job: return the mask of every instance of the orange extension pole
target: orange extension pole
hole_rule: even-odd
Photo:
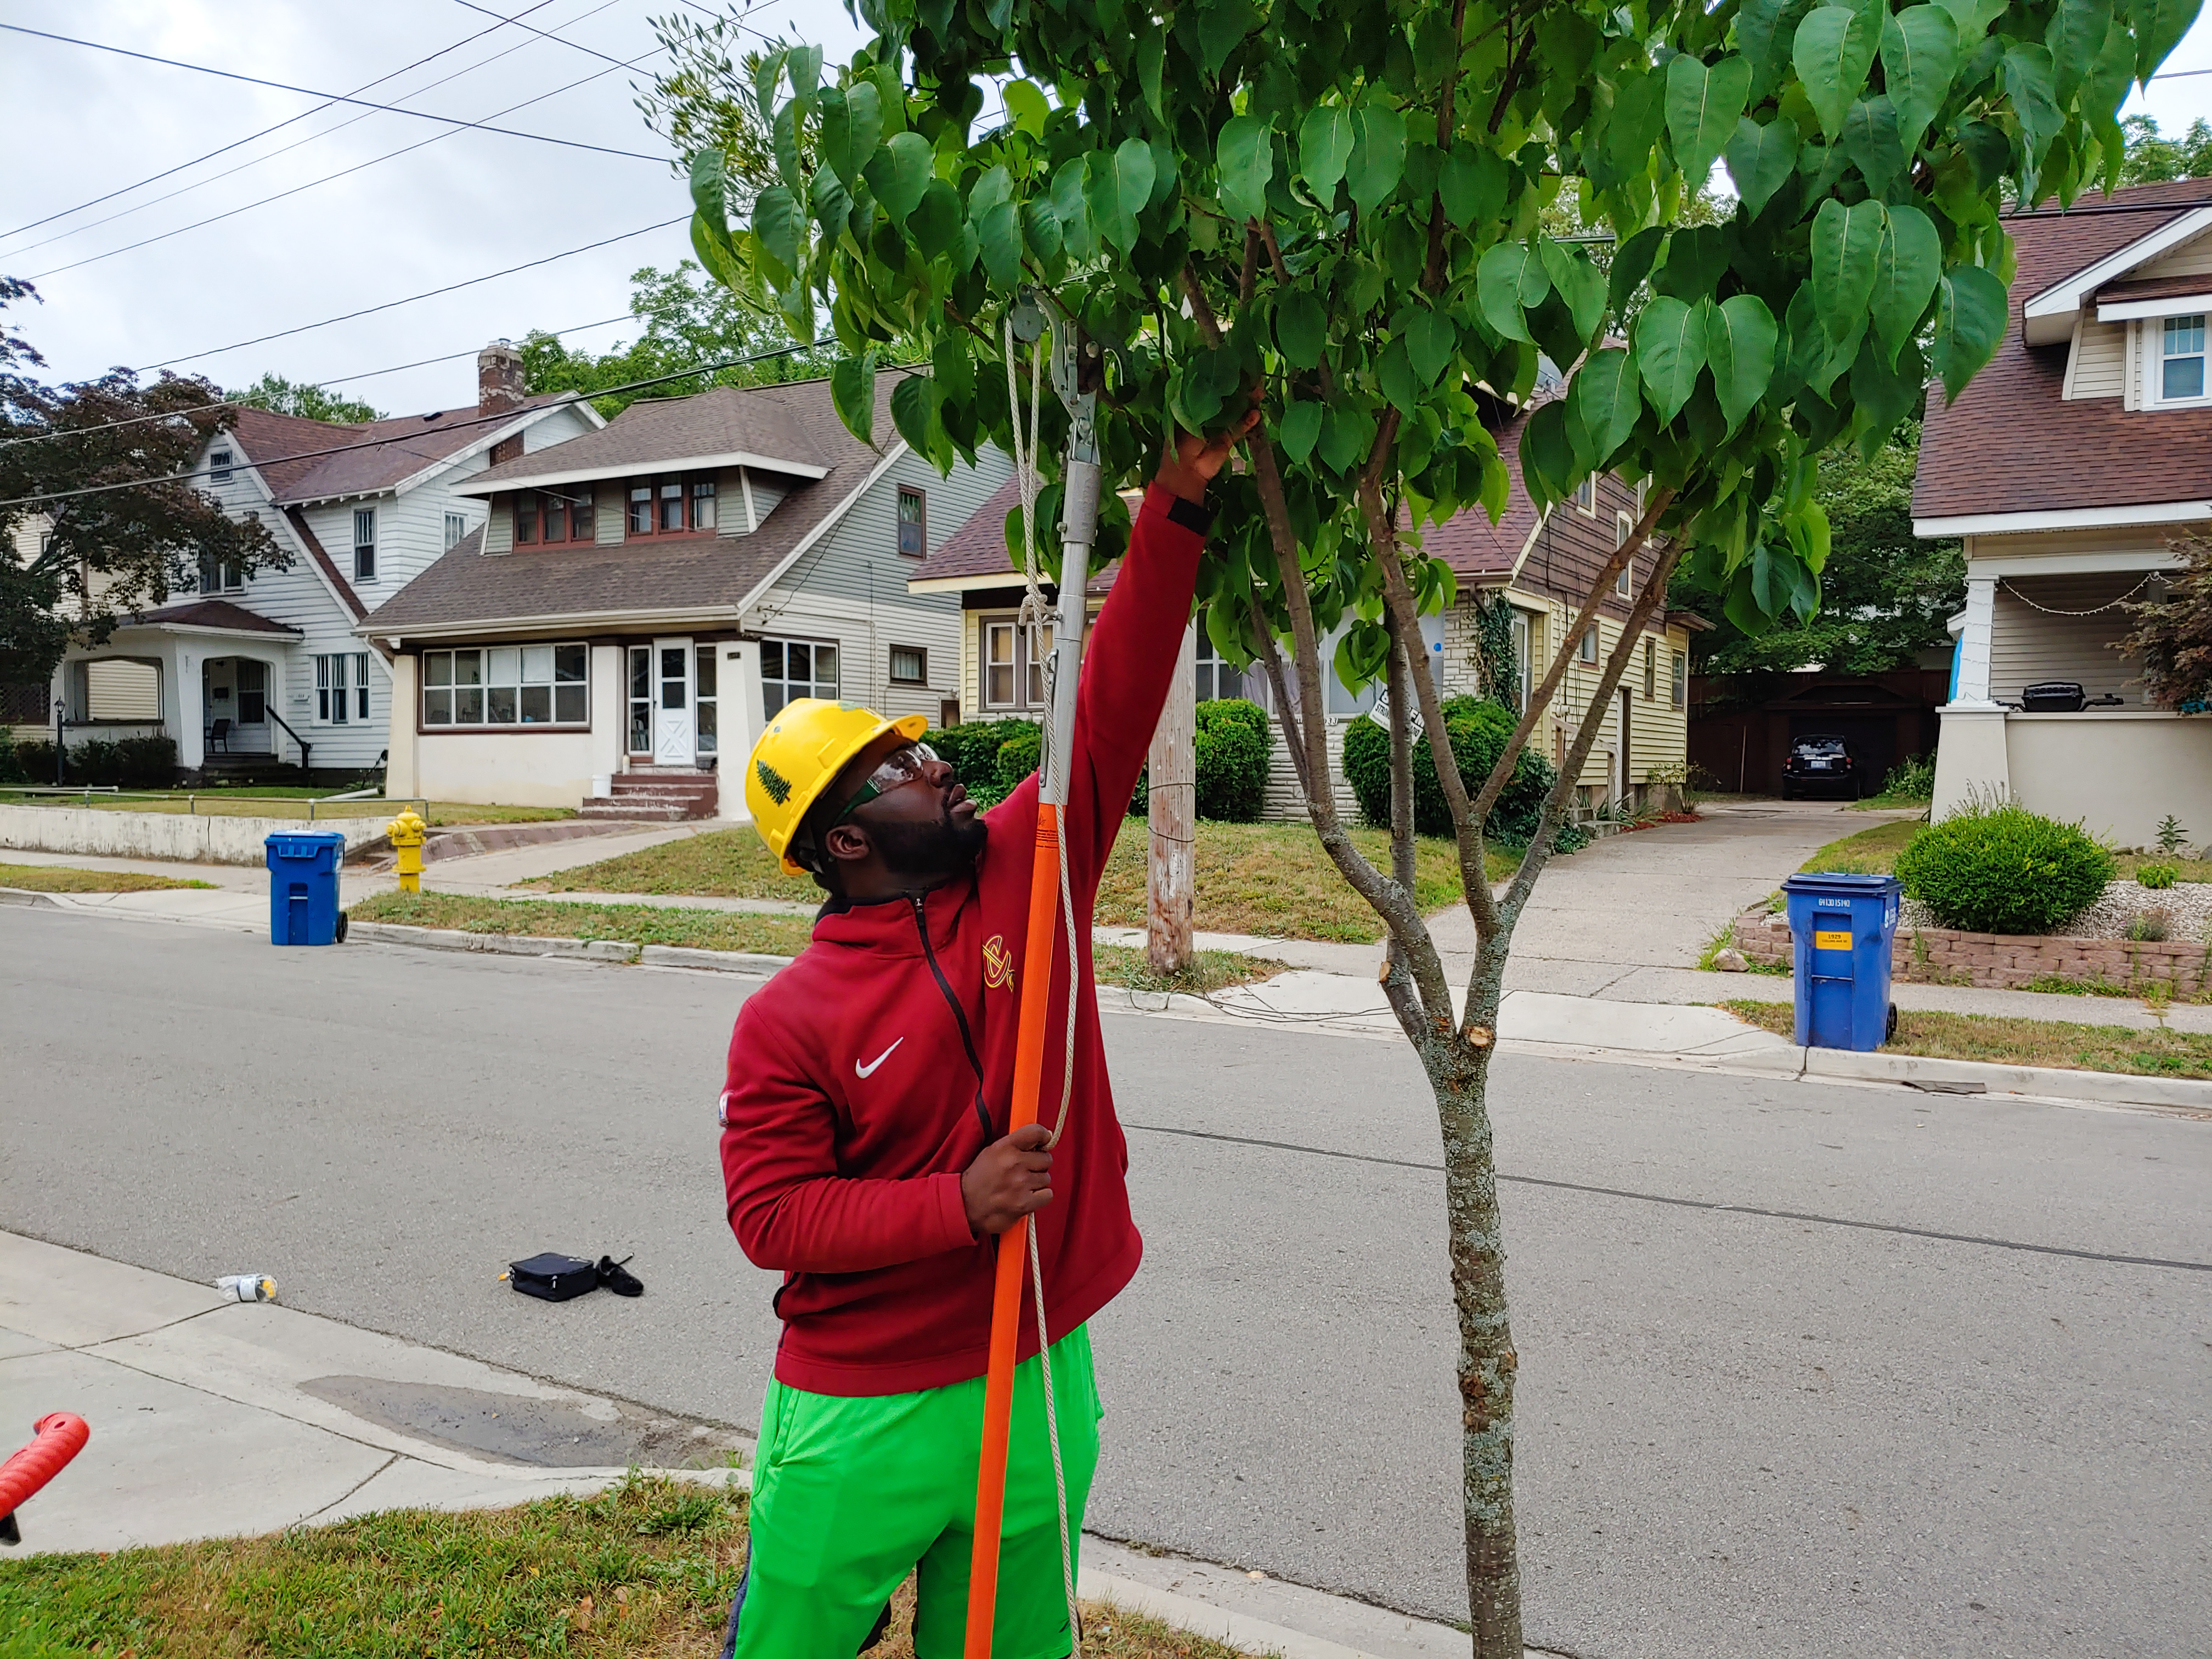
[[[1025,1217],[999,1236],[963,1659],[991,1659],[1013,1388],[1030,1218]],[[1059,805],[1039,802],[1009,1124],[1009,1133],[1038,1120],[1059,904]]]

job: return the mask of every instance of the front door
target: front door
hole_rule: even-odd
[[[690,766],[696,763],[696,742],[694,690],[695,660],[692,641],[687,638],[655,640],[653,647],[654,761],[660,765]]]

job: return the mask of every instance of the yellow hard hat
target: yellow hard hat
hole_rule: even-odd
[[[860,705],[804,697],[788,702],[773,718],[749,756],[744,778],[744,797],[757,831],[787,874],[809,873],[786,850],[805,815],[841,769],[884,733],[896,732],[909,740],[920,738],[929,726],[921,714],[889,719]]]

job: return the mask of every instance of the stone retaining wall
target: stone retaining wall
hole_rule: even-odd
[[[2002,989],[2022,989],[2039,981],[2092,981],[2128,989],[2164,987],[2176,999],[2192,1000],[2212,994],[2212,944],[2186,939],[2147,942],[2052,936],[2004,936],[1931,927],[1915,929],[1899,928],[1893,947],[1893,980]],[[1792,963],[1790,935],[1784,915],[1759,908],[1740,915],[1733,929],[1736,947],[1750,963],[1789,968]]]
[[[386,817],[335,817],[313,821],[0,804],[0,848],[185,862],[208,862],[258,866],[264,864],[264,840],[270,834],[333,831],[343,834],[348,854],[384,836]]]

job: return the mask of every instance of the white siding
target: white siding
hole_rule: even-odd
[[[841,649],[842,695],[891,714],[921,714],[935,723],[942,700],[962,699],[963,714],[969,712],[960,681],[962,611],[957,594],[910,594],[905,586],[915,562],[896,551],[896,496],[901,485],[925,492],[928,544],[933,551],[954,532],[1011,474],[1011,464],[997,452],[984,452],[974,470],[958,465],[949,477],[940,477],[928,462],[909,452],[901,454],[855,502],[842,521],[787,572],[745,620],[746,630],[772,636],[836,642]],[[888,656],[892,645],[921,647],[927,653],[927,680],[923,685],[890,684]],[[753,474],[756,503],[766,517],[763,476]]]
[[[2204,233],[2171,250],[2160,257],[2127,274],[2125,280],[2135,281],[2184,276],[2212,276],[2212,233]]]
[[[2066,397],[2075,399],[2123,397],[2125,388],[2127,325],[2084,321],[2074,348],[2069,368]]]
[[[2102,607],[2139,587],[2144,573],[2130,571],[2094,574],[2002,579],[1997,588],[1991,632],[1990,696],[2001,702],[2018,702],[2024,686],[2046,680],[2079,681],[2091,699],[2109,693],[2123,696],[2130,706],[2142,706],[2142,687],[2130,684],[2138,670],[2111,646],[2129,629],[2126,613]],[[2088,615],[2051,614],[2087,611]]]

